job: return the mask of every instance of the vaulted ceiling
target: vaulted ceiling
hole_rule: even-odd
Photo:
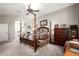
[[[23,3],[0,3],[0,15],[25,15],[26,14],[25,9],[25,7]],[[39,8],[40,12],[36,13],[38,15],[36,16],[41,16],[55,11],[68,7],[74,5],[74,3],[40,3],[40,7]]]

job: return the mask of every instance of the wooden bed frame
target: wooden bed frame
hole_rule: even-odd
[[[20,38],[20,43],[24,43],[29,45],[33,47],[34,47],[34,41],[24,38]]]
[[[41,38],[37,39],[36,40],[36,36],[33,36],[33,39],[35,40],[30,40],[27,38],[20,37],[20,43],[24,43],[29,45],[33,47],[35,52],[36,52],[37,48],[41,46],[38,45],[39,40],[42,40],[42,39],[39,39]],[[49,30],[47,27],[40,27],[37,29],[37,33],[38,31],[40,35],[41,32],[40,31],[41,29],[43,33],[45,29],[46,30],[48,30],[46,31],[50,33]],[[49,38],[48,41],[49,40],[48,44],[50,41],[50,34],[49,33]],[[48,39],[44,39],[43,40],[46,40]]]
[[[20,43],[24,43],[29,45],[33,47],[34,47],[34,49],[35,53],[38,47],[39,47],[38,43],[40,38],[38,39],[37,40],[36,35],[38,30],[40,33],[41,28],[43,33],[43,29],[44,29],[48,30],[46,31],[50,33],[49,37],[49,41],[51,44],[51,22],[50,25],[50,32],[49,29],[46,27],[39,27],[37,30],[36,25],[36,14],[32,12],[29,12],[34,16],[33,21],[34,19],[33,28],[34,28],[33,33],[34,34],[33,39],[35,40],[30,40],[26,38],[22,37],[21,38],[22,30],[22,22],[21,20],[20,27]],[[43,40],[46,40],[46,38],[44,39],[43,37]],[[46,35],[46,37],[47,37],[47,36]],[[41,40],[42,40],[42,39],[41,38]]]

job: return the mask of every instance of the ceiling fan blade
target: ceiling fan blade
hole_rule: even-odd
[[[26,15],[28,15],[30,13],[28,12]]]
[[[33,12],[39,12],[39,10],[33,10]]]

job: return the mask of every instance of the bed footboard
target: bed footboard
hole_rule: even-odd
[[[20,43],[24,43],[29,45],[33,47],[34,47],[34,41],[24,38],[20,38]]]

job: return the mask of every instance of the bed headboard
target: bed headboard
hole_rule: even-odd
[[[49,32],[49,28],[45,27],[39,27],[38,30],[39,33],[44,32]]]
[[[37,38],[41,40],[45,40],[49,38],[50,37],[49,34],[49,28],[45,27],[39,27],[37,31]]]

